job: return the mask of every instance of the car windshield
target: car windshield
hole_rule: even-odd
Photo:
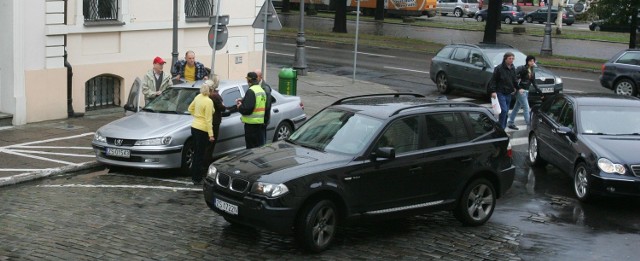
[[[159,96],[146,105],[143,110],[145,111],[163,113],[185,114],[189,114],[188,110],[189,104],[193,101],[194,97],[198,94],[199,90],[194,88],[170,88],[166,90]]]
[[[489,58],[492,63],[493,67],[494,67],[501,64],[503,59],[503,57],[506,52],[506,50],[499,50],[485,49],[485,53]],[[511,50],[512,54],[513,52],[515,57],[514,62],[514,64],[516,67],[524,65],[526,60],[526,55],[518,51]]]
[[[322,151],[350,154],[355,154],[363,150],[369,144],[373,137],[379,130],[382,124],[381,120],[361,115],[348,111],[333,109],[325,109],[312,118],[299,129],[292,134],[288,141],[302,146],[311,148]]]
[[[580,112],[580,120],[582,133],[587,134],[614,135],[626,135],[633,134],[638,135],[640,132],[640,111],[640,107],[627,107],[605,106],[582,106]]]

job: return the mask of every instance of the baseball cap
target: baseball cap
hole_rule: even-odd
[[[166,62],[160,57],[156,56],[153,61],[154,64],[165,64]]]
[[[257,80],[258,78],[257,74],[254,72],[249,72],[246,77],[247,80]]]

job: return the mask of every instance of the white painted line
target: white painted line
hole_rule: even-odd
[[[389,58],[396,58],[396,56],[392,56],[386,55],[377,54],[362,52],[358,52],[358,54],[368,55],[371,56],[375,56]]]
[[[584,91],[575,90],[569,89],[563,89],[563,92],[568,93],[583,93]]]
[[[268,51],[268,53],[278,55],[293,57],[295,55],[291,54],[288,54],[273,52]]]
[[[518,138],[511,138],[510,141],[511,145],[514,146],[524,145],[527,144],[528,146],[528,141],[527,137],[522,137]]]
[[[429,72],[416,70],[403,68],[387,66],[382,67],[385,69],[389,69],[405,71],[415,72],[418,73],[429,74]]]
[[[594,82],[596,81],[592,79],[587,79],[579,78],[569,77],[561,76],[562,79],[568,79],[581,81]]]
[[[283,43],[281,43],[281,45],[288,46],[296,46],[297,48],[297,44]],[[316,49],[321,49],[321,47],[309,46],[305,46],[305,48]]]
[[[0,148],[0,152],[4,152],[5,153],[10,154],[27,157],[30,158],[37,159],[45,161],[49,161],[63,164],[70,165],[80,165],[72,162],[70,162],[64,161],[51,159],[37,156],[15,152],[11,150],[1,150]]]
[[[97,185],[75,184],[63,184],[61,185],[38,185],[38,187],[57,188],[122,188],[145,189],[159,189],[163,190],[184,191],[202,191],[202,188],[194,188],[178,187],[158,186],[136,185]]]
[[[15,152],[31,154],[35,154],[54,155],[67,156],[78,157],[82,157],[95,158],[95,155],[79,154],[62,153],[50,152],[39,151],[23,150],[19,150],[13,149],[10,151]]]
[[[12,145],[11,148],[31,149],[69,149],[88,150],[93,150],[93,148],[91,147],[71,147],[51,146],[30,146],[16,145]]]
[[[55,141],[70,139],[82,137],[92,135],[94,135],[93,131],[89,133],[86,133],[72,136],[62,137],[45,140],[36,141],[18,144],[11,145],[3,147],[0,147],[0,149],[7,148],[12,148],[18,146],[23,146],[33,144],[37,144]]]

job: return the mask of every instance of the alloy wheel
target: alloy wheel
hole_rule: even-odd
[[[492,191],[487,185],[483,184],[479,184],[471,190],[468,197],[467,206],[467,210],[470,217],[475,220],[478,221],[485,219],[491,212],[495,204]]]
[[[587,172],[584,166],[580,165],[576,170],[575,176],[574,179],[574,186],[576,194],[578,198],[582,199],[586,197],[588,193],[588,185],[589,187],[587,176]]]

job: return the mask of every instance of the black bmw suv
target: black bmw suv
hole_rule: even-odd
[[[497,124],[489,109],[471,103],[431,100],[416,94],[395,93],[357,96],[341,99],[319,112],[287,139],[258,148],[242,151],[219,159],[210,165],[204,185],[204,197],[208,206],[232,224],[246,225],[294,235],[304,248],[312,252],[320,252],[329,247],[336,233],[336,226],[362,218],[394,218],[441,210],[452,210],[455,217],[465,225],[474,226],[482,225],[492,216],[497,200],[511,187],[515,172],[509,138]]]

